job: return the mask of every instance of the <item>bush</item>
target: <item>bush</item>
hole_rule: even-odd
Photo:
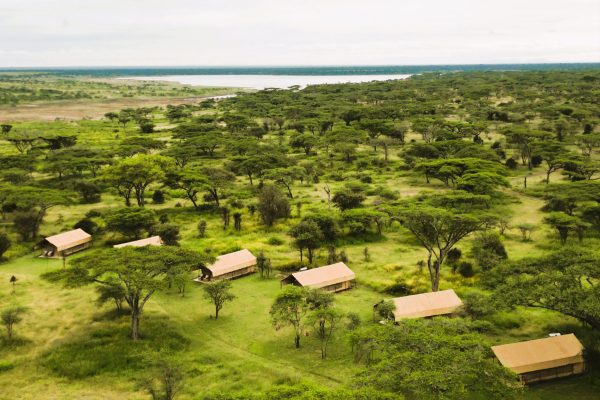
[[[531,163],[533,167],[537,167],[542,164],[543,159],[542,157],[538,155],[535,155],[531,157]]]
[[[12,243],[11,243],[10,239],[6,233],[2,232],[0,232],[0,260],[9,248],[10,248]]]
[[[505,166],[510,169],[513,170],[517,169],[518,163],[512,158],[508,158],[505,163]]]
[[[161,190],[157,189],[158,190],[155,190],[152,196],[153,203],[158,204],[162,204],[165,202],[165,198],[163,193]]]
[[[277,269],[283,272],[296,272],[303,268],[308,266],[302,262],[298,261],[294,261],[286,264],[280,265],[275,269]]]
[[[0,373],[7,371],[8,371],[14,368],[14,364],[11,362],[7,360],[0,360]]]
[[[207,224],[205,220],[201,220],[198,224],[198,233],[200,238],[204,238],[206,233]]]
[[[267,242],[270,245],[277,246],[282,245],[286,242],[284,240],[278,237],[270,237]]]
[[[179,240],[181,239],[180,234],[180,230],[179,226],[174,224],[169,223],[165,223],[155,226],[153,229],[153,233],[161,238],[164,244],[169,245],[175,246],[179,245]]]
[[[502,261],[507,259],[508,257],[507,253],[499,235],[494,232],[486,232],[477,236],[473,242],[473,246],[471,250],[471,254],[481,269],[486,271],[494,267]]]
[[[81,229],[90,234],[94,234],[97,230],[98,226],[94,221],[88,218],[84,218],[79,221],[72,227],[75,229]]]
[[[74,185],[74,189],[80,194],[82,203],[86,203],[88,204],[93,203],[97,203],[101,201],[101,191],[102,193],[101,187],[96,184],[92,182],[84,181],[79,181]]]
[[[463,261],[458,264],[457,268],[457,272],[462,276],[466,278],[467,278],[471,277],[475,275],[475,272],[473,266],[470,262],[464,261]]]
[[[93,209],[89,211],[85,214],[86,219],[87,218],[92,218],[99,217],[103,214],[98,210]]]
[[[151,210],[139,207],[125,207],[112,212],[105,217],[107,228],[109,230],[118,232],[127,237],[136,238],[140,238],[143,231],[150,232],[156,223],[156,218],[155,213]]]
[[[471,292],[463,296],[464,304],[463,309],[466,314],[470,316],[474,319],[479,319],[491,315],[495,313],[497,309],[496,305],[491,301],[490,297],[480,293],[476,292]]]
[[[411,285],[405,282],[398,281],[393,284],[385,288],[384,291],[387,294],[396,296],[407,295],[411,293],[412,289]]]

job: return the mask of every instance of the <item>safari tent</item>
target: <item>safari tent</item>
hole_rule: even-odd
[[[583,356],[583,346],[573,333],[522,342],[493,346],[492,350],[502,365],[518,374],[524,383],[530,383],[559,378],[583,373],[585,369],[585,364]]]
[[[395,298],[392,300],[395,305],[394,317],[396,321],[406,318],[423,318],[451,314],[457,311],[463,304],[461,300],[452,289],[442,291],[425,293]]]
[[[114,248],[133,247],[142,247],[151,245],[154,246],[159,246],[163,245],[163,243],[160,237],[161,236],[153,236],[148,238],[147,238],[129,242],[118,244],[113,246]]]
[[[315,289],[318,288],[333,292],[338,292],[352,288],[355,277],[354,272],[342,262],[334,264],[307,270],[294,273],[285,278],[280,282],[283,284],[291,284]]]
[[[256,257],[247,249],[242,250],[230,253],[217,257],[215,262],[211,265],[200,267],[202,275],[194,280],[199,282],[215,279],[232,279],[252,273],[256,271]]]
[[[92,241],[92,236],[80,228],[73,230],[44,238],[43,245],[44,250],[43,257],[64,257],[89,247]]]

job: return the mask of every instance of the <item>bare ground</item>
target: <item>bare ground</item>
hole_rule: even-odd
[[[20,104],[16,106],[0,106],[0,122],[37,121],[53,121],[57,119],[71,120],[90,119],[97,119],[102,117],[106,113],[112,111],[118,111],[124,108],[147,107],[160,106],[164,107],[168,104],[176,105],[186,103],[197,103],[211,96],[205,96],[201,97],[167,97],[145,98],[124,98],[101,100],[77,100],[42,102],[38,102],[26,104]]]

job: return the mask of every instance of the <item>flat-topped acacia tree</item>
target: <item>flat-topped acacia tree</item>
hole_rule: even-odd
[[[406,207],[392,212],[392,219],[397,220],[413,234],[417,240],[428,252],[427,265],[430,276],[432,292],[438,291],[441,268],[448,254],[458,242],[471,233],[481,230],[492,224],[496,217],[489,208],[489,197],[470,194],[465,192],[455,191],[454,193],[432,196],[424,199],[420,202],[409,202]]]
[[[89,253],[82,257],[73,260],[68,268],[63,269],[44,274],[45,278],[51,281],[63,282],[66,287],[77,287],[92,284],[109,286],[120,285],[125,289],[124,299],[129,306],[131,315],[131,339],[136,340],[140,339],[139,327],[141,314],[145,304],[156,291],[167,288],[174,279],[185,277],[193,268],[202,263],[210,261],[207,257],[196,252],[172,246],[148,246],[144,247],[127,247],[119,249],[111,248]]]

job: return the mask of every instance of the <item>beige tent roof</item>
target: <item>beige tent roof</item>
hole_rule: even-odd
[[[70,231],[47,237],[45,240],[56,247],[56,251],[62,251],[76,246],[85,243],[92,241],[92,236],[86,232],[81,229],[76,229],[71,231]]]
[[[151,237],[134,241],[119,244],[112,246],[115,248],[130,247],[128,246],[135,247],[142,247],[150,245],[159,246],[163,244],[161,239],[160,236],[153,236]]]
[[[578,363],[584,362],[582,354],[583,346],[573,333],[565,335],[495,346],[492,346],[492,350],[503,366],[508,368],[519,374]]]
[[[297,272],[292,275],[300,285],[313,288],[320,288],[355,279],[355,275],[353,271],[342,262],[334,264],[325,266],[304,271]]]
[[[463,304],[460,299],[452,289],[440,291],[394,298],[393,301],[396,307],[394,314],[396,320],[404,318],[418,318],[449,314],[453,312]]]
[[[256,265],[256,257],[247,249],[246,249],[223,255],[217,257],[215,263],[207,267],[212,272],[212,276],[215,277],[251,266]]]

